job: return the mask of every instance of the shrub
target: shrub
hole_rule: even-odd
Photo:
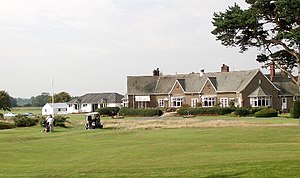
[[[4,117],[3,113],[0,113],[0,119],[3,119]]]
[[[234,108],[224,107],[226,108],[218,107],[202,108],[183,108],[183,107],[176,111],[180,115],[225,115],[230,113],[234,111]]]
[[[251,107],[247,109],[250,111],[250,115],[255,115],[255,113],[261,110],[266,109],[266,107]]]
[[[117,115],[118,111],[119,113],[120,108],[118,107],[104,107],[106,108],[101,108],[97,109],[97,111],[100,115],[113,116]]]
[[[247,116],[249,116],[251,114],[250,110],[244,107],[238,107],[240,108],[236,108],[234,112],[235,115],[238,116],[242,117]]]
[[[185,103],[184,104],[183,103],[181,107],[184,108],[190,108],[191,106],[189,104]]]
[[[300,101],[299,100],[295,100],[297,101],[294,101],[293,105],[290,111],[290,117],[293,118],[299,118],[300,116]]]
[[[10,129],[15,127],[14,124],[5,122],[0,122],[0,130],[6,129]]]
[[[54,117],[54,121],[53,125],[59,127],[66,127],[65,122],[66,124],[66,122],[69,117],[68,117],[61,115],[55,115]]]
[[[30,118],[22,115],[18,115],[12,118],[15,124],[15,126],[20,127],[28,127],[36,125],[38,123],[38,119],[34,118]]]
[[[43,127],[43,125],[45,121],[46,117],[45,117],[41,115],[36,115],[35,117],[38,121],[41,127],[42,125]]]
[[[263,109],[255,113],[255,117],[277,117],[278,115],[278,114],[277,110],[270,108],[266,108],[264,109]]]
[[[151,109],[149,108],[145,109],[141,109],[125,108],[121,108],[119,111],[119,115],[122,116],[140,116],[144,117],[161,116],[163,114],[162,110],[158,109]]]

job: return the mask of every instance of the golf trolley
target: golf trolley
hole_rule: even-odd
[[[84,116],[86,116],[85,120],[86,119],[85,127],[87,130],[90,129],[102,129],[103,127],[103,125],[101,123],[100,114],[97,112],[91,112],[93,113],[88,113]]]

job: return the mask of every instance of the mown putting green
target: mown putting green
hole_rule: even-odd
[[[56,128],[55,133],[40,133],[41,127],[9,129],[11,130],[0,130],[0,177],[300,177],[300,128],[296,126],[261,126],[256,127],[199,128],[143,130],[135,129],[131,130],[123,129],[84,130],[83,127],[65,128]]]

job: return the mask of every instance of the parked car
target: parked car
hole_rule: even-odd
[[[34,114],[30,112],[27,112],[23,113],[23,116],[34,116]]]
[[[18,115],[15,113],[9,112],[3,115],[6,117],[13,117]]]

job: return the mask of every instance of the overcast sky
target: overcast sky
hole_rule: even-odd
[[[262,65],[255,61],[257,50],[253,50],[240,54],[238,48],[226,48],[221,45],[210,32],[213,30],[212,22],[213,12],[222,11],[235,2],[242,5],[244,0],[233,1],[229,0],[25,0],[0,0],[0,57],[1,63],[0,76],[0,90],[5,90],[13,97],[20,97],[27,98],[38,95],[42,92],[52,92],[51,77],[53,76],[55,93],[64,91],[69,93],[73,96],[78,96],[91,92],[117,92],[121,94],[126,94],[126,77],[133,75],[152,75],[153,69],[158,68],[165,74],[199,72],[202,67],[207,72],[219,71],[223,63],[229,65],[231,70],[257,69]]]

